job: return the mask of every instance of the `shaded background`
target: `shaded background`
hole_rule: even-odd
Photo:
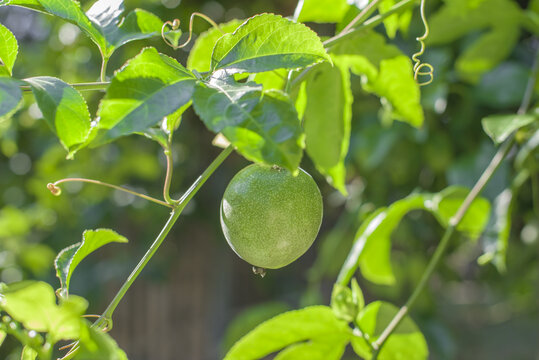
[[[345,199],[325,183],[306,158],[301,165],[316,178],[324,197],[325,215],[318,241],[302,258],[286,268],[269,272],[263,279],[253,275],[250,266],[237,257],[226,243],[219,227],[219,201],[230,178],[249,162],[237,155],[231,155],[190,204],[164,244],[125,297],[115,314],[112,334],[132,360],[161,359],[217,360],[237,338],[265,318],[286,310],[312,304],[328,304],[333,281],[351,245],[357,225],[374,209],[391,203],[418,189],[436,192],[451,184],[472,186],[496,149],[481,129],[480,119],[488,114],[515,112],[520,102],[534,56],[532,36],[524,31],[510,57],[474,85],[460,79],[454,71],[454,60],[479,33],[471,33],[455,43],[427,48],[426,59],[436,67],[436,82],[422,90],[426,117],[425,127],[418,130],[397,122],[390,126],[380,121],[380,99],[361,91],[359,78],[353,78],[355,100],[351,145],[347,161],[349,198]],[[51,265],[57,251],[80,240],[84,229],[111,228],[130,239],[129,245],[112,244],[84,261],[74,275],[71,290],[91,301],[89,312],[99,315],[160,230],[168,215],[164,208],[124,194],[91,185],[65,184],[62,196],[54,198],[44,185],[61,178],[79,176],[127,186],[159,197],[164,176],[164,158],[158,145],[141,137],[128,137],[101,148],[81,151],[74,161],[65,160],[65,153],[43,121],[31,95],[25,95],[25,107],[12,119],[0,123],[0,280],[7,283],[34,277],[58,285]],[[476,258],[482,254],[482,243],[456,237],[450,251],[411,314],[427,338],[432,359],[539,359],[539,220],[532,210],[532,187],[526,183],[519,193],[508,253],[507,273],[501,274],[491,265],[479,266]],[[21,8],[5,7],[0,8],[0,22],[12,30],[19,42],[20,51],[13,77],[54,76],[71,83],[97,81],[101,58],[92,43],[72,24]],[[405,218],[395,233],[392,258],[397,278],[397,286],[376,286],[358,278],[367,300],[384,299],[401,305],[418,280],[443,231],[430,215],[415,211]],[[296,5],[294,1],[230,0],[226,1],[126,0],[127,11],[138,6],[153,12],[165,20],[181,19],[184,30],[191,12],[200,11],[220,22],[268,11],[291,16]],[[180,195],[220,151],[210,145],[213,136],[189,109],[174,139],[175,172],[172,187],[175,197]],[[188,50],[172,51],[159,39],[130,43],[116,52],[109,63],[109,75],[144,46],[152,46],[185,64]],[[497,173],[483,194],[491,200],[510,183],[512,167],[506,163]],[[416,13],[407,36],[398,35],[394,42],[408,55],[417,50],[414,38],[423,32]],[[18,360],[21,351],[13,340],[8,340],[0,350],[0,359]],[[85,92],[91,113],[95,114],[101,92]],[[332,34],[333,26],[311,24],[322,35]],[[209,26],[197,18],[194,33],[202,32]],[[439,7],[440,1],[428,1],[429,12]],[[81,1],[86,9],[92,2]]]

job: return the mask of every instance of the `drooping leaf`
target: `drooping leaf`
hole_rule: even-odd
[[[498,144],[502,142],[506,139],[515,131],[538,120],[539,122],[539,116],[531,114],[512,114],[508,115],[494,115],[482,119],[482,125],[484,130],[495,143]]]
[[[339,359],[346,344],[351,336],[351,331],[345,322],[336,318],[331,308],[323,306],[313,306],[279,315],[261,324],[235,344],[227,354],[224,360],[250,360],[259,359],[292,345],[300,346],[307,340],[313,347],[301,347],[298,351],[291,348],[286,349],[280,359],[307,359],[305,354],[298,355],[305,352],[309,355],[315,356],[315,350],[322,350],[327,357],[316,357],[310,359]]]
[[[64,249],[59,253],[55,261],[56,274],[60,281],[61,287],[59,290],[59,294],[64,298],[68,296],[70,281],[72,274],[80,262],[91,253],[103,246],[112,242],[123,243],[129,242],[126,238],[109,229],[100,229],[98,230],[86,230],[83,234],[83,239],[82,241]]]
[[[62,301],[60,305],[56,305],[54,291],[50,285],[44,282],[30,281],[11,284],[2,291],[2,296],[0,302],[0,309],[8,313],[10,317],[23,324],[26,329],[41,332],[47,332],[51,343],[61,340],[77,339],[81,335],[82,320],[81,316],[87,308],[88,304],[86,300],[80,297],[72,296]]]
[[[301,158],[304,138],[294,106],[282,93],[275,91],[263,92],[260,85],[253,83],[240,84],[225,80],[214,78],[210,82],[197,84],[193,99],[194,109],[209,129],[216,133],[221,132],[237,149],[244,156],[249,160],[282,166],[295,173]]]
[[[406,316],[387,339],[377,356],[378,360],[394,360],[398,359],[415,360],[427,360],[429,352],[425,338],[412,319],[408,316]],[[380,336],[383,330],[397,313],[399,309],[393,305],[386,302],[376,301],[367,306],[358,316],[357,321],[362,331],[369,336],[370,341],[376,341]],[[372,358],[372,349],[362,337],[354,337],[352,340],[352,345],[355,352],[363,358],[368,359]]]
[[[21,83],[20,81],[13,79],[8,77],[0,76],[0,119],[10,117],[18,108],[22,100],[22,92],[19,87]]]
[[[351,127],[353,97],[350,86],[350,75],[347,66],[341,66],[339,62],[335,61],[336,66],[332,66],[326,63],[320,64],[312,75],[307,81],[306,89],[307,101],[304,113],[304,128],[306,136],[306,150],[319,171],[326,176],[329,182],[344,195],[346,195],[345,179],[346,173],[344,161],[348,151]]]
[[[420,127],[425,119],[420,102],[420,94],[419,87],[413,76],[413,68],[411,60],[393,45],[387,45],[383,36],[371,31],[357,33],[331,48],[331,53],[335,54],[342,65],[346,65],[353,73],[362,77],[362,83],[365,90],[373,93],[384,99],[383,103],[393,119],[404,121],[415,127]]]
[[[25,80],[30,86],[45,120],[56,134],[64,147],[69,152],[68,157],[72,157],[74,154],[87,139],[91,128],[90,115],[85,101],[81,94],[75,89],[61,80],[53,77],[33,77]]]
[[[247,20],[231,34],[224,35],[216,43],[212,54],[211,65],[211,70],[226,69],[228,73],[255,72],[263,72],[282,68],[293,69],[307,66],[325,60],[330,60],[320,39],[317,34],[303,24],[297,23],[274,14],[260,14]]]
[[[468,193],[467,189],[459,187],[449,187],[441,192],[434,194],[413,194],[392,204],[386,208],[380,208],[368,217],[360,226],[355,236],[355,241],[338,279],[338,283],[344,284],[353,274],[359,265],[363,276],[371,282],[389,285],[396,282],[391,263],[391,235],[403,217],[408,213],[414,210],[426,210],[433,214],[443,227],[447,227]],[[485,228],[488,222],[490,207],[489,202],[485,199],[478,196],[472,203],[465,216],[457,227],[457,229],[473,239],[477,238]]]
[[[10,76],[12,74],[12,70],[18,53],[18,44],[16,39],[9,29],[4,26],[0,23],[0,61],[7,70]]]
[[[187,61],[187,68],[191,70],[195,69],[200,72],[205,72],[211,70],[211,58],[213,49],[219,38],[225,34],[234,32],[243,22],[235,19],[223,24],[219,25],[220,30],[213,28],[213,27],[199,35],[194,44],[189,54]]]
[[[129,61],[113,78],[105,96],[101,102],[98,113],[99,121],[94,130],[98,132],[93,144],[99,145],[110,141],[116,138],[137,132],[141,132],[155,125],[190,101],[195,83],[195,78],[191,73],[175,60],[165,55],[159,53],[153,48],[145,48],[141,53]]]
[[[298,2],[298,5],[295,11],[294,18],[299,22],[335,23],[337,23],[341,21],[350,7],[348,1],[344,0],[303,0]]]

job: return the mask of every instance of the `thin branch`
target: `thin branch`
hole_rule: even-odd
[[[364,8],[362,10],[350,23],[346,25],[344,29],[340,32],[342,33],[346,33],[359,23],[360,24],[364,22],[376,9],[376,5],[381,1],[379,0],[373,0]]]
[[[67,84],[74,88],[80,91],[86,91],[105,90],[111,82],[91,82],[87,83],[81,83]],[[30,86],[26,85],[19,86],[23,92],[30,92],[32,91]]]
[[[172,177],[173,169],[173,159],[172,152],[170,148],[170,142],[168,148],[164,150],[164,152],[166,159],[166,175],[163,190],[163,197],[166,203],[174,206],[175,202],[170,196],[170,189]]]
[[[139,193],[135,191],[122,187],[107,183],[96,180],[89,179],[83,178],[66,178],[57,181],[53,183],[48,183],[47,188],[55,195],[60,195],[61,191],[58,185],[69,182],[82,182],[94,184],[112,188],[116,190],[122,191],[155,203],[171,208],[173,208],[173,205],[144,194]]]

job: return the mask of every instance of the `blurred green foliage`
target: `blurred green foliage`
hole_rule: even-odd
[[[428,15],[432,32],[424,58],[435,67],[434,83],[421,89],[425,115],[424,124],[419,130],[402,123],[388,124],[387,110],[374,95],[376,87],[364,87],[364,81],[354,74],[351,79],[354,95],[350,149],[346,161],[348,198],[330,187],[307,159],[301,165],[317,179],[325,199],[325,219],[315,247],[291,267],[272,273],[264,280],[243,277],[250,270],[228,249],[218,226],[218,204],[228,180],[248,162],[239,157],[232,157],[197,196],[185,221],[170,241],[186,242],[195,226],[209,228],[213,244],[232,269],[227,276],[242,279],[246,292],[224,294],[229,305],[215,324],[226,349],[255,324],[274,314],[275,308],[329,303],[331,286],[351,246],[358,226],[377,208],[389,205],[418,189],[435,193],[450,185],[472,186],[496,150],[481,126],[483,116],[515,113],[525,92],[537,46],[538,1],[490,0],[428,1]],[[65,177],[82,176],[127,186],[149,194],[159,194],[164,174],[164,161],[159,146],[143,137],[126,138],[108,146],[79,152],[75,161],[65,160],[65,152],[47,127],[30,93],[24,93],[24,105],[13,118],[0,121],[0,281],[9,283],[24,279],[41,279],[57,285],[52,266],[55,253],[80,239],[83,229],[109,226],[131,240],[123,251],[114,246],[87,261],[71,291],[89,299],[92,311],[100,312],[107,299],[106,285],[122,281],[160,228],[167,212],[155,205],[115,191],[89,185],[67,184],[61,197],[52,197],[45,184]],[[504,274],[489,264],[477,265],[477,258],[490,251],[488,235],[474,242],[458,238],[411,315],[425,335],[433,359],[530,359],[536,354],[539,331],[539,243],[538,196],[537,149],[525,158],[534,170],[514,195]],[[69,83],[97,81],[102,59],[93,44],[76,27],[61,20],[18,8],[4,7],[0,9],[0,22],[14,33],[21,48],[13,76],[20,78],[45,75],[58,77]],[[410,212],[394,232],[391,259],[396,284],[391,287],[373,284],[359,277],[367,303],[377,298],[401,304],[418,280],[442,232],[435,219],[423,213]],[[264,12],[292,15],[296,3],[285,1],[249,1],[127,0],[128,11],[139,6],[156,14],[163,20],[179,18],[185,31],[191,12],[202,11],[219,23]],[[218,152],[211,145],[212,136],[188,109],[173,145],[175,164],[173,192],[181,193]],[[140,51],[141,45],[150,45],[186,64],[187,51],[169,49],[159,38],[126,44],[110,58],[108,76]],[[378,26],[375,31],[395,36],[391,42],[409,56],[418,48],[414,38],[424,31],[415,12],[407,32],[395,30],[407,19]],[[170,271],[180,254],[177,246],[153,259],[145,276],[155,280],[175,282]],[[501,167],[483,194],[491,202],[510,185],[517,171],[509,161]],[[21,350],[9,339],[0,350],[0,358],[17,359]],[[95,115],[101,92],[83,92],[91,113]],[[225,324],[253,304],[263,304],[238,319],[226,333]],[[326,24],[309,24],[322,35],[330,34],[332,26]],[[194,33],[205,31],[209,25],[195,21]],[[342,8],[327,17],[344,16]],[[264,304],[271,300],[281,301],[288,305]],[[208,346],[219,350],[218,341]],[[85,10],[91,2],[82,1]]]

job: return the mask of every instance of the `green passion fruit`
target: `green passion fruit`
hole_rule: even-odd
[[[322,222],[322,199],[319,189],[310,175],[300,168],[298,176],[293,176],[291,172],[285,169],[256,164],[252,164],[243,169],[233,177],[226,189],[221,203],[220,218],[223,232],[228,243],[238,256],[254,266],[269,269],[276,269],[288,265],[306,252],[315,240]]]

